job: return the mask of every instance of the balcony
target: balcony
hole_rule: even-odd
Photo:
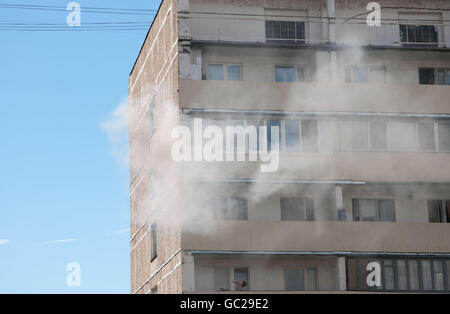
[[[197,251],[269,252],[385,252],[408,253],[450,253],[450,225],[446,224],[411,223],[377,223],[355,222],[294,222],[226,221],[197,221],[184,228],[181,239],[181,246],[182,250]]]
[[[238,82],[216,81],[180,80],[180,107],[185,108],[208,109],[259,110],[310,111],[319,112],[374,112],[397,113],[426,113],[443,114],[450,113],[448,102],[450,98],[450,86],[407,85],[347,84],[328,85],[312,83],[272,83]]]

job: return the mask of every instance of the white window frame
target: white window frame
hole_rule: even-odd
[[[285,270],[303,270],[304,272],[304,284],[305,290],[302,291],[318,291],[319,289],[318,273],[318,269],[317,267],[303,266],[283,266],[282,270],[283,284],[283,291],[289,291],[287,290],[286,289],[286,285]],[[308,286],[308,270],[314,270],[315,272],[315,290],[311,290]]]
[[[274,64],[273,69],[273,74],[274,82],[277,83],[305,83],[309,80],[307,78],[308,72],[307,73],[308,68],[307,65],[301,64]],[[294,67],[295,73],[295,81],[293,82],[277,82],[276,79],[276,71],[277,67]],[[303,69],[304,73],[304,81],[299,81],[298,72],[301,69]]]
[[[247,285],[248,289],[244,290],[245,291],[251,291],[251,287],[250,266],[246,265],[242,265],[244,266],[214,266],[214,290],[216,286],[216,278],[215,274],[217,269],[228,269],[230,272],[230,276],[229,280],[230,286],[230,290],[228,291],[241,291],[243,290],[236,290],[235,285],[233,282],[234,281],[235,273],[235,269],[247,269],[247,277],[248,275]]]
[[[220,65],[222,66],[223,74],[223,80],[221,81],[229,81],[228,78],[228,66],[239,66],[240,68],[240,80],[238,81],[230,81],[232,82],[236,82],[243,81],[243,68],[242,63],[222,62],[211,62],[207,64],[207,76],[206,74],[207,80],[215,81],[210,78],[210,74],[209,67],[212,65]]]
[[[284,155],[292,156],[297,155],[310,156],[329,155],[321,150],[321,138],[328,136],[321,131],[320,123],[330,123],[330,120],[318,119],[313,117],[309,118],[302,118],[300,117],[295,119],[265,118],[263,120],[263,126],[267,126],[267,122],[272,120],[276,120],[280,121],[280,135],[281,139],[280,146],[280,153]],[[302,121],[309,120],[317,121],[318,127],[318,136],[317,140],[318,148],[318,152],[312,153],[303,151],[302,138]],[[286,120],[297,120],[299,123],[299,152],[288,152],[286,144]],[[332,150],[331,146],[332,144],[332,137],[331,133],[327,135],[330,137],[330,150]]]

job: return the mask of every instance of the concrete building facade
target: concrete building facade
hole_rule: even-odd
[[[130,137],[131,269],[131,293],[271,292],[276,293],[326,292],[450,292],[450,3],[446,1],[381,0],[381,26],[368,26],[367,19],[369,1],[351,0],[164,0],[145,40],[129,80]],[[242,138],[246,146],[241,155],[246,161],[210,162],[195,160],[196,131],[200,130],[202,149],[211,138],[205,135],[208,126],[217,126],[225,132],[226,127],[269,127],[268,144],[275,142],[270,126],[279,128],[279,168],[273,172],[261,172],[262,161],[251,161],[250,134],[236,132],[231,147]],[[178,163],[172,157],[177,125],[192,130],[193,159]],[[368,274],[379,271],[381,282],[373,287],[367,282]],[[234,153],[224,148],[225,158],[237,159]],[[203,122],[199,130],[195,121]]]

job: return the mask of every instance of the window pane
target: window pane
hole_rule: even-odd
[[[297,81],[300,82],[306,82],[306,79],[305,68],[301,67],[298,67],[297,70]]]
[[[386,68],[384,67],[370,67],[369,80],[373,83],[384,84],[386,81]]]
[[[429,85],[434,85],[435,83],[435,70],[432,68],[423,68],[419,69],[420,84]]]
[[[305,35],[305,22],[296,22],[296,39],[299,40],[304,40],[306,38]]]
[[[285,286],[285,290],[288,291],[304,291],[305,289],[305,273],[303,269],[285,269],[284,272]]]
[[[428,260],[422,260],[421,265],[422,263],[422,271],[423,289],[427,291],[432,290],[432,279],[431,266],[431,262]]]
[[[345,80],[347,83],[351,83],[353,79],[352,78],[352,67],[350,66],[346,66],[345,69]]]
[[[357,260],[353,258],[349,258],[347,261],[347,270],[348,282],[348,286],[349,290],[355,290],[358,288],[357,281],[357,271],[358,273],[357,266]]]
[[[374,200],[359,200],[359,208],[361,216],[361,221],[369,221],[371,222],[376,221],[376,201]]]
[[[439,148],[442,150],[450,151],[450,123],[440,123],[439,126]]]
[[[221,64],[213,64],[209,65],[209,80],[222,80],[224,79],[223,70],[223,65]]]
[[[352,200],[353,212],[353,220],[356,221],[361,221],[361,214],[359,210],[359,200],[355,199]]]
[[[318,121],[316,120],[303,120],[301,121],[302,143],[302,152],[307,153],[318,153],[319,151],[319,145],[318,141],[319,137],[318,130]]]
[[[304,200],[306,201],[306,220],[309,221],[314,221],[315,219],[314,208],[313,199],[306,198],[308,199]]]
[[[361,83],[365,83],[369,82],[369,74],[368,67],[360,66],[354,66],[353,69],[353,82]]]
[[[410,122],[390,122],[389,125],[389,135],[388,133],[389,138],[390,148],[397,150],[408,151],[416,149],[416,123]]]
[[[316,271],[313,269],[308,269],[307,274],[307,290],[312,291],[313,291],[317,290],[316,285]]]
[[[230,81],[241,81],[241,66],[237,65],[230,65],[228,66],[227,67],[227,79]]]
[[[300,150],[300,142],[299,133],[300,131],[299,120],[286,120],[286,151],[289,152],[299,152]]]
[[[444,289],[444,281],[443,266],[443,262],[441,261],[433,261],[434,273],[435,283],[434,281],[435,290],[439,291],[443,291]]]
[[[215,198],[213,201],[214,219],[222,220],[227,219],[228,215],[228,205],[227,198],[223,197],[218,197],[220,198]]]
[[[281,199],[281,217],[282,221],[305,221],[306,219],[306,214],[305,203],[304,199],[298,198],[285,198]]]
[[[409,270],[409,274],[410,290],[417,291],[419,290],[419,283],[418,268],[417,261],[411,260],[409,261],[408,262]]]
[[[248,207],[247,200],[243,198],[233,197],[229,199],[229,206],[230,216],[229,218],[233,220],[248,220]]]
[[[350,150],[366,150],[369,148],[368,141],[368,122],[362,121],[342,121],[341,126],[341,136],[342,148]]]
[[[224,268],[217,268],[215,271],[215,290],[218,291],[229,291],[230,289],[230,269]]]
[[[434,150],[435,148],[435,143],[434,124],[432,123],[419,123],[418,126],[419,148],[422,150]]]
[[[407,286],[407,279],[406,262],[402,260],[398,260],[397,262],[398,280],[398,289],[403,291],[408,289]]]
[[[278,82],[295,82],[296,80],[295,76],[296,76],[295,70],[295,66],[276,66],[275,69],[275,81]]]
[[[428,208],[429,222],[432,223],[438,223],[442,222],[442,201],[438,200],[432,200],[428,202]]]
[[[385,261],[384,274],[384,281],[385,285],[384,286],[386,290],[393,290],[395,289],[394,278],[394,268],[392,262],[393,261],[386,262],[388,261]]]
[[[447,85],[450,85],[450,70],[447,70],[446,79]]]
[[[372,149],[379,150],[386,150],[387,148],[387,127],[386,122],[380,121],[375,121],[371,122],[371,145]]]
[[[401,43],[406,43],[408,41],[407,32],[407,25],[400,25],[400,31]]]
[[[236,268],[234,272],[234,278],[235,290],[241,290],[239,291],[245,290],[249,290],[249,284],[248,273],[248,269],[246,268]]]
[[[395,222],[395,216],[394,201],[392,200],[380,200],[379,203],[379,221],[384,222]]]
[[[444,70],[438,70],[437,73],[437,84],[440,85],[446,85],[446,71]]]
[[[267,123],[267,147],[268,151],[271,151],[272,149],[272,132],[271,128],[274,127],[278,127],[279,133],[278,144],[278,148],[280,148],[281,140],[281,121],[279,120],[268,120]]]

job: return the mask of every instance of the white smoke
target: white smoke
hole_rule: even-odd
[[[111,145],[111,152],[116,159],[119,164],[127,168],[129,164],[128,129],[128,104],[127,99],[121,102],[105,121],[100,124],[101,129],[106,132],[108,136],[108,140]]]

